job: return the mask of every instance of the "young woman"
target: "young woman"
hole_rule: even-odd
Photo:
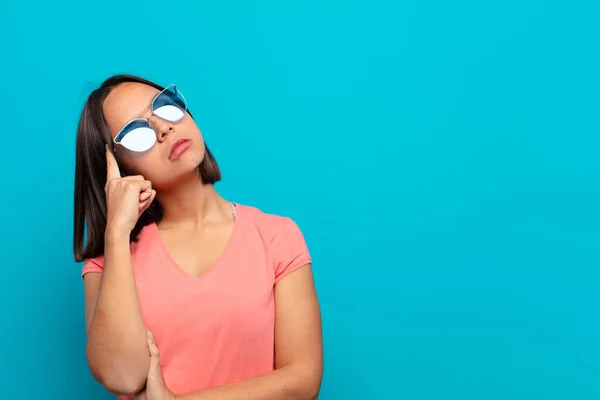
[[[119,74],[108,79],[90,95],[83,109],[78,128],[75,183],[74,244],[75,260],[84,261],[82,273],[85,292],[88,365],[95,379],[121,399],[166,400],[176,398],[190,400],[317,399],[321,383],[323,364],[320,312],[311,269],[311,258],[301,232],[292,219],[263,212],[255,207],[227,201],[216,192],[213,184],[221,179],[220,171],[187,107],[187,102],[175,84],[165,88],[138,77]]]

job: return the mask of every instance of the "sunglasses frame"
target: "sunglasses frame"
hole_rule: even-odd
[[[156,132],[152,126],[149,122],[150,118],[154,116],[165,121],[173,123],[181,121],[187,112],[187,101],[181,92],[177,88],[177,84],[171,84],[159,92],[153,99],[151,103],[142,113],[143,115],[149,108],[152,114],[147,118],[135,118],[129,121],[122,127],[113,140],[114,143],[119,145],[127,149],[127,150],[137,152],[136,150],[132,150],[121,144],[122,137],[118,142],[117,140],[123,131],[131,124],[136,121],[143,121],[154,133],[156,138]],[[161,117],[154,113],[154,105],[157,99],[171,88],[174,88],[177,96],[180,96],[183,101],[184,105],[183,113],[182,117],[175,121],[171,121]]]

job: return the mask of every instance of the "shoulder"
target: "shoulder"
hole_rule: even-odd
[[[246,205],[236,204],[241,216],[242,214],[246,225],[249,225],[258,231],[262,237],[266,239],[270,242],[274,242],[288,231],[299,231],[299,227],[291,217],[267,212],[263,211],[257,207]]]
[[[87,273],[94,272],[103,272],[104,258],[103,254],[95,257],[84,260],[83,265],[81,272],[82,279]]]
[[[275,281],[299,268],[312,262],[310,254],[304,236],[296,222],[290,217],[264,212],[255,207],[247,206],[240,206],[240,220],[244,221],[244,226],[254,230],[258,233],[266,249],[271,255],[275,270]]]

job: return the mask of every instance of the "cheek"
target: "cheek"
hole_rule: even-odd
[[[182,136],[188,137],[194,139],[198,139],[199,137],[202,142],[202,134],[198,126],[194,120],[188,114],[186,118],[181,122],[179,127],[175,127],[178,133],[184,135]]]
[[[205,146],[202,140],[197,140],[193,149],[192,157],[189,157],[193,159],[192,161],[196,163],[196,165],[198,165],[202,162],[204,157],[205,157]]]
[[[123,162],[130,174],[135,175],[141,175],[150,180],[154,176],[159,175],[161,170],[164,169],[163,163],[160,159],[160,154],[154,147],[152,150],[146,153],[138,153],[140,154],[133,153],[127,154],[127,156],[123,157]]]
[[[152,181],[156,188],[160,187],[167,186],[175,177],[192,171],[198,167],[205,157],[205,145],[200,133],[196,128],[196,131],[199,137],[193,140],[193,145],[177,162],[171,163],[165,161],[164,157],[161,153],[160,149],[156,146],[146,153],[134,153],[122,154],[121,162],[126,168],[126,172],[132,175],[142,175],[146,179]]]

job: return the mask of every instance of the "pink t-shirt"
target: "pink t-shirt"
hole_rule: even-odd
[[[236,215],[233,231],[224,251],[208,272],[197,278],[185,274],[170,256],[161,239],[156,224],[147,225],[140,233],[138,242],[131,244],[132,261],[142,314],[146,325],[154,334],[161,356],[161,366],[167,386],[175,392],[184,393],[255,377],[274,370],[274,284],[286,275],[311,262],[311,258],[301,232],[295,222],[289,218],[265,213],[253,207],[236,204]],[[85,261],[82,274],[102,271],[103,256]],[[131,399],[126,396],[118,399]]]

